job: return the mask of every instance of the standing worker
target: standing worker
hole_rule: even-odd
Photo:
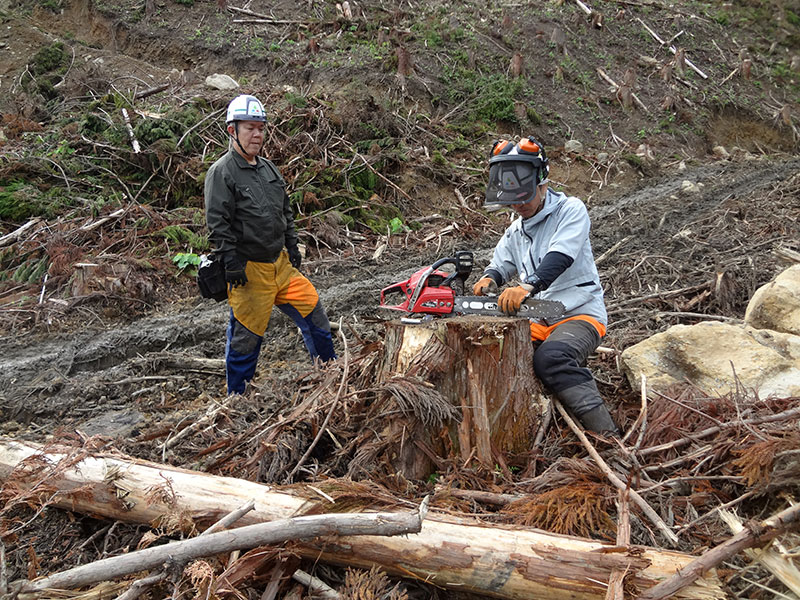
[[[521,284],[505,289],[499,296],[498,305],[505,314],[516,314],[525,298],[532,297],[563,302],[566,316],[554,324],[530,323],[532,338],[536,346],[533,362],[536,375],[578,419],[587,430],[603,434],[619,435],[619,430],[605,405],[590,371],[584,366],[587,358],[597,347],[606,332],[607,318],[603,294],[589,239],[590,221],[586,207],[580,199],[550,190],[547,184],[549,165],[543,148],[533,137],[518,142],[500,141],[493,146],[489,163],[489,181],[486,192],[486,205],[507,205],[520,216],[507,229],[495,248],[492,260],[472,290],[477,296],[496,292],[518,274]]]
[[[329,321],[315,288],[298,270],[302,260],[292,211],[284,180],[273,163],[259,155],[263,144],[266,118],[263,106],[255,96],[241,95],[232,100],[227,109],[226,125],[230,140],[229,151],[211,166],[206,176],[204,189],[206,218],[211,241],[222,258],[228,287],[228,302],[231,307],[225,354],[228,394],[243,394],[247,382],[253,378],[265,331],[268,325],[273,305],[292,318],[300,329],[312,360],[328,361],[336,358]]]

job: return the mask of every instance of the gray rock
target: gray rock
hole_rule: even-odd
[[[239,88],[239,84],[234,79],[227,75],[223,74],[213,74],[205,78],[205,85],[214,89],[221,90],[233,90]]]

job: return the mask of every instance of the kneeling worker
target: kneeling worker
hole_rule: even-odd
[[[205,180],[205,214],[211,242],[222,256],[228,285],[228,301],[231,308],[225,355],[228,393],[244,393],[247,382],[253,378],[265,331],[268,325],[273,305],[292,318],[300,329],[311,358],[328,361],[336,358],[328,318],[312,283],[298,271],[302,261],[292,211],[284,180],[273,163],[259,155],[264,141],[266,117],[262,103],[252,95],[240,95],[232,100],[227,109],[226,125],[230,140],[230,150],[210,167]]]
[[[537,345],[534,354],[534,370],[537,376],[579,420],[587,430],[603,434],[619,435],[619,431],[602,399],[591,373],[584,365],[587,358],[597,347],[606,332],[607,318],[603,294],[589,239],[590,221],[586,207],[580,199],[550,190],[547,184],[549,165],[543,148],[534,138],[526,138],[517,143],[501,141],[494,145],[489,163],[489,181],[486,193],[486,205],[507,205],[520,216],[508,228],[494,250],[493,258],[473,290],[477,296],[495,292],[517,274],[522,284],[503,290],[498,299],[498,305],[506,314],[515,314],[528,296],[562,302],[566,308],[565,319],[550,325],[531,322],[532,338]]]

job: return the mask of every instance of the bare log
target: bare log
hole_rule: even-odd
[[[141,151],[140,145],[135,135],[127,109],[123,107],[121,110],[127,130],[129,135],[134,153],[140,153]]]
[[[516,525],[491,525],[468,519],[456,519],[443,514],[429,513],[418,534],[391,537],[371,536],[320,537],[298,543],[295,550],[303,556],[335,564],[363,568],[378,566],[395,576],[413,576],[445,588],[512,600],[542,596],[554,600],[599,600],[603,598],[613,569],[628,571],[627,581],[643,590],[653,586],[691,562],[692,556],[654,548],[631,546],[630,551],[604,552],[610,545],[598,541],[558,535]],[[111,455],[91,455],[85,450],[51,450],[42,455],[40,447],[8,439],[0,442],[0,481],[13,484],[16,490],[27,490],[46,481],[48,499],[56,488],[55,507],[136,523],[153,523],[172,515],[194,520],[197,525],[211,523],[253,498],[257,506],[238,521],[244,525],[284,519],[313,510],[318,502],[290,495],[260,484]],[[713,571],[682,590],[678,598],[705,599],[725,597]],[[204,544],[213,536],[196,538]],[[213,535],[231,535],[236,529]]]
[[[142,99],[166,90],[168,89],[170,84],[167,83],[148,88],[140,91],[135,94],[134,99],[137,100]]]
[[[293,573],[292,578],[306,586],[313,594],[322,598],[333,599],[337,599],[342,596],[334,589],[321,580],[299,569]]]
[[[630,521],[630,514],[627,490],[619,490],[617,505],[619,515],[616,540],[617,546],[626,547],[630,544],[630,536],[631,532]],[[613,570],[609,581],[609,585],[605,600],[624,600],[624,579],[627,573],[620,570]]]
[[[7,234],[0,237],[0,248],[15,242],[22,237],[27,234],[26,232],[42,221],[37,217],[30,220],[26,223],[15,230]]]
[[[795,553],[790,551],[781,543],[777,540],[773,540],[770,544],[761,548],[753,548],[744,550],[744,554],[750,559],[758,562],[772,573],[798,597],[800,597],[800,569],[796,564],[794,557]],[[721,509],[719,516],[735,535],[744,529],[744,524],[735,513]]]
[[[677,55],[678,51],[674,45],[669,44],[660,38],[657,33],[653,30],[640,18],[636,16],[636,18],[649,34],[658,42],[663,46],[667,46],[669,50],[673,55]],[[705,80],[709,77],[689,60],[684,57],[685,64],[691,68]]]

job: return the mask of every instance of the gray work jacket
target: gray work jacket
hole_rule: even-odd
[[[486,270],[500,273],[505,284],[517,274],[522,281],[533,275],[547,253],[554,250],[572,258],[573,262],[547,289],[539,293],[536,298],[562,301],[566,310],[565,316],[589,315],[606,326],[608,320],[603,298],[603,294],[589,239],[590,221],[586,207],[580,199],[548,189],[543,208],[534,216],[524,220],[520,217],[510,225],[497,245],[491,262]]]
[[[232,148],[211,166],[206,176],[204,187],[206,221],[210,232],[210,240],[219,252],[235,251],[243,259],[260,262],[275,262],[284,246],[297,245],[297,236],[293,215],[284,180],[273,163],[262,157],[257,157],[257,165],[251,165]]]

